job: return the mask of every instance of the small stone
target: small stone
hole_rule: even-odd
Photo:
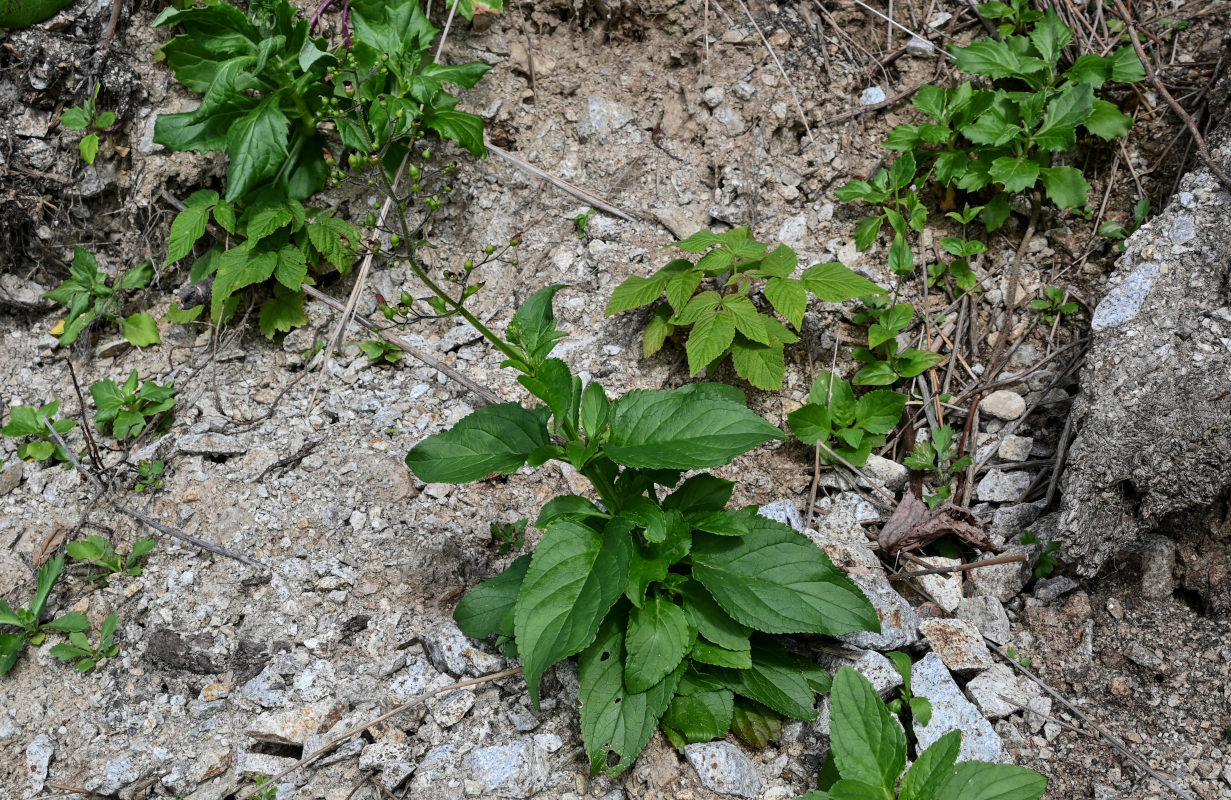
[[[1183,191],[1177,195],[1177,198],[1182,207],[1188,209],[1192,209],[1196,207],[1196,202],[1194,196],[1191,192]]]
[[[497,671],[504,664],[501,658],[477,649],[452,621],[445,621],[432,630],[424,639],[425,648],[430,659],[437,670],[458,676],[468,673],[477,676]]]
[[[1024,717],[1025,721],[1032,733],[1038,733],[1046,723],[1053,704],[1052,698],[1044,695],[1031,697],[1027,704],[1027,712]]]
[[[709,87],[702,92],[702,100],[706,106],[712,109],[716,108],[723,103],[725,97],[724,90],[720,87]]]
[[[1035,522],[1046,508],[1047,502],[1045,499],[1029,503],[1022,503],[998,508],[994,513],[989,532],[1005,541],[1012,539],[1022,533],[1031,523]]]
[[[712,791],[741,797],[754,798],[760,794],[761,785],[752,761],[735,745],[726,741],[688,744],[685,748],[685,754],[700,778],[702,785]]]
[[[1171,226],[1170,235],[1173,243],[1182,244],[1192,240],[1196,235],[1195,225],[1192,217],[1185,214],[1181,214],[1175,218]]]
[[[897,489],[904,485],[909,478],[909,469],[902,464],[880,456],[873,454],[868,456],[867,463],[860,469],[871,478],[889,489]]]
[[[31,796],[39,794],[42,790],[47,776],[48,766],[54,751],[53,745],[49,737],[45,734],[40,734],[32,740],[26,749],[26,771],[31,785]]]
[[[408,778],[415,768],[412,762],[402,761],[389,761],[382,766],[380,780],[381,785],[390,792],[394,791]]]
[[[1033,438],[1014,435],[1007,435],[1000,443],[997,454],[1002,460],[1014,462],[1023,462],[1028,459],[1033,445]]]
[[[737,81],[732,87],[732,91],[739,99],[746,101],[750,100],[755,95],[755,88],[749,83],[745,81]]]
[[[948,12],[941,12],[934,17],[928,22],[928,26],[934,29],[939,28],[951,20],[953,15]]]
[[[994,597],[981,596],[960,599],[956,613],[958,618],[971,622],[978,630],[981,635],[1001,645],[1007,644],[1011,638],[1011,630],[1010,623],[1002,603]]]
[[[480,792],[486,794],[499,792],[499,796],[528,797],[532,788],[533,771],[530,759],[530,748],[526,741],[518,741],[512,744],[492,746],[475,749],[466,756],[463,763],[470,773],[470,779],[481,786]]]
[[[124,788],[136,782],[141,776],[133,756],[125,756],[107,764],[100,773],[86,781],[83,787],[89,792],[93,792],[102,795],[116,795]],[[280,769],[262,773],[266,775],[276,774]],[[294,763],[292,759],[285,759],[290,763]]]
[[[360,770],[371,770],[382,769],[387,763],[413,763],[414,759],[413,749],[410,744],[388,740],[383,740],[366,745],[359,756],[358,766]]]
[[[936,602],[946,613],[953,613],[957,609],[962,596],[962,590],[960,573],[956,572],[922,575],[915,579],[919,584]],[[930,557],[919,559],[930,568],[955,567],[961,564],[961,560],[939,557]]]
[[[1068,576],[1059,576],[1052,578],[1039,580],[1034,587],[1034,596],[1041,603],[1045,605],[1049,604],[1058,598],[1078,588],[1079,584],[1076,580]]]
[[[878,86],[873,86],[865,89],[860,96],[860,104],[866,106],[873,105],[885,102],[886,96],[884,89]]]
[[[865,676],[883,699],[887,699],[894,690],[903,684],[903,679],[892,662],[882,654],[871,650],[853,649],[850,653],[842,655],[823,652],[818,655],[818,661],[829,673],[836,673],[842,666],[849,666]]]
[[[1026,410],[1026,404],[1024,398],[1018,393],[1006,389],[1002,389],[991,393],[980,402],[979,410],[995,418],[1008,421],[1014,420],[1020,417]]]
[[[995,664],[969,681],[966,687],[966,693],[988,720],[996,720],[1025,709],[1030,699],[1013,670],[1005,664]]]
[[[987,669],[993,664],[992,658],[977,628],[969,621],[958,619],[928,619],[920,622],[920,631],[927,639],[934,653],[940,656],[946,667],[953,672],[966,673]]]
[[[804,526],[800,513],[793,502],[788,500],[776,500],[759,508],[758,515],[784,524],[798,531],[802,531]]]
[[[1032,476],[1030,472],[1022,470],[1008,472],[992,469],[984,477],[976,487],[975,493],[978,500],[985,502],[1010,502],[1019,500],[1029,487],[1032,481]]]
[[[1105,295],[1096,308],[1091,321],[1091,328],[1097,332],[1108,328],[1117,327],[1136,318],[1160,272],[1159,264],[1146,262],[1135,269],[1117,286]]]
[[[474,705],[475,699],[473,691],[466,689],[459,689],[448,693],[434,696],[428,700],[427,705],[434,721],[442,728],[448,728],[460,722]]]
[[[226,456],[241,455],[247,453],[250,448],[249,444],[240,438],[216,433],[205,433],[201,434],[189,434],[179,437],[175,445],[181,453],[214,456]]]
[[[934,49],[932,44],[928,41],[918,36],[913,36],[908,42],[906,46],[906,51],[911,57],[921,58],[929,56],[933,53]]]
[[[4,496],[12,491],[19,485],[23,475],[24,466],[24,462],[17,461],[0,472],[0,496]]]
[[[256,676],[244,684],[241,690],[241,694],[250,701],[267,708],[274,708],[284,705],[287,700],[286,684],[282,676],[267,666]]]
[[[881,623],[881,632],[859,631],[843,634],[837,637],[842,642],[853,647],[882,651],[898,649],[918,641],[919,617],[908,602],[897,592],[883,575],[874,573],[851,573],[849,576],[870,600]]]
[[[265,713],[256,718],[246,730],[246,735],[259,741],[288,745],[302,745],[308,736],[321,733],[332,727],[349,709],[349,703],[325,700],[292,710]]]
[[[598,134],[603,134],[616,131],[628,124],[635,118],[634,113],[623,106],[599,97],[588,97],[586,105],[586,111],[583,119],[576,129],[579,140],[584,143],[590,138]]]
[[[1019,594],[1029,578],[1028,562],[1010,562],[1001,564],[975,568],[968,571],[968,578],[973,585],[975,595],[993,597],[1006,604]],[[1006,549],[1004,555],[1023,554],[1029,556],[1030,548],[1016,546]],[[985,560],[995,557],[995,554],[986,554],[980,560]]]
[[[1000,762],[1004,759],[1003,744],[990,723],[982,715],[976,707],[965,698],[938,655],[929,652],[924,658],[914,664],[912,670],[912,694],[926,698],[931,702],[932,715],[927,725],[922,725],[916,720],[914,728],[920,752],[924,750],[946,733],[960,729],[962,735],[958,761],[979,761]]]
[[[1142,548],[1142,592],[1145,597],[1152,600],[1161,600],[1171,597],[1175,591],[1174,572],[1176,563],[1175,550],[1175,542],[1167,537],[1155,534],[1145,536]]]

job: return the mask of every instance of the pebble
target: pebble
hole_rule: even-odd
[[[956,572],[924,575],[916,578],[921,588],[931,595],[938,605],[947,613],[952,613],[957,610],[962,594],[960,573]],[[925,568],[957,567],[961,564],[961,560],[938,557],[929,557],[919,559],[929,565]]]
[[[886,97],[884,89],[878,86],[873,86],[865,89],[860,96],[860,103],[865,106],[874,105],[885,101]]]
[[[1047,502],[1045,499],[1029,503],[1024,503],[998,508],[994,513],[990,528],[990,532],[1004,540],[1009,540],[1017,536],[1039,517],[1046,508]]]
[[[986,502],[1011,502],[1019,500],[1032,483],[1032,474],[1024,470],[1008,472],[992,469],[984,477],[976,486],[975,495],[978,500]]]
[[[1007,603],[1019,594],[1030,577],[1026,562],[1011,562],[973,569],[968,572],[968,578],[973,585],[975,595],[993,597],[1003,603]],[[1004,555],[1021,554],[1030,555],[1031,548],[1016,546],[1006,549]],[[980,560],[992,559],[996,554],[986,554]]]
[[[835,637],[847,645],[860,648],[883,651],[898,649],[918,641],[919,617],[913,608],[893,587],[883,575],[872,573],[851,573],[849,576],[871,601],[881,622],[881,632],[857,631]]]
[[[140,776],[134,756],[125,756],[108,764],[99,773],[85,782],[83,788],[90,792],[102,795],[115,795],[122,789],[137,781]],[[279,770],[274,770],[261,773],[267,775],[276,774]],[[288,765],[295,762],[286,758]]]
[[[480,793],[496,793],[500,796],[526,797],[531,793],[533,772],[530,760],[530,748],[526,741],[518,741],[511,744],[485,747],[472,750],[462,762],[470,773],[470,779],[481,786]]]
[[[716,108],[723,103],[725,97],[724,90],[720,87],[709,87],[702,92],[702,100],[706,106],[712,109]]]
[[[917,36],[913,36],[906,45],[906,52],[913,57],[921,58],[929,56],[933,53],[934,49],[932,44],[926,40]]]
[[[737,81],[732,87],[732,92],[742,100],[746,101],[751,99],[755,93],[755,88],[749,83],[745,81]]]
[[[1021,683],[1012,668],[1007,665],[998,663],[993,665],[968,682],[965,692],[988,720],[1001,719],[1027,707],[1031,697],[1023,690]]]
[[[1027,460],[1030,454],[1034,441],[1032,437],[1025,437],[1014,435],[1007,435],[1001,442],[997,451],[998,456],[1005,461],[1018,462],[1023,462]]]
[[[1181,214],[1176,217],[1171,226],[1170,235],[1173,242],[1177,244],[1182,244],[1191,241],[1196,235],[1196,231],[1195,224],[1192,217],[1185,214]]]
[[[586,110],[583,120],[578,124],[577,129],[578,138],[583,143],[597,134],[607,133],[616,131],[628,124],[635,118],[633,112],[623,106],[599,97],[588,97],[586,105]]]
[[[988,669],[993,663],[991,655],[983,641],[979,631],[971,622],[960,619],[928,619],[921,621],[919,628],[922,635],[926,637],[934,653],[938,655],[950,671],[960,673],[968,673]]]
[[[503,662],[501,658],[476,649],[471,642],[452,621],[447,620],[435,627],[424,639],[425,647],[434,667],[439,671],[458,676],[468,673],[477,676],[494,672],[501,668]]]
[[[53,745],[49,737],[45,734],[40,734],[32,740],[26,749],[26,770],[30,783],[31,788],[30,795],[38,795],[42,790],[47,776],[48,766],[54,751]]]
[[[1175,542],[1167,537],[1155,534],[1145,536],[1141,550],[1142,578],[1141,584],[1143,596],[1152,600],[1163,600],[1172,596],[1175,590],[1174,573],[1176,563]]]
[[[1005,389],[1001,389],[990,394],[980,402],[979,410],[995,418],[1008,421],[1014,420],[1020,417],[1026,410],[1026,404],[1024,398],[1018,393]]]
[[[460,722],[475,704],[474,692],[467,689],[459,689],[449,693],[434,696],[428,700],[427,705],[434,721],[442,728],[448,728]]]
[[[334,725],[349,709],[349,704],[341,701],[324,700],[287,711],[268,712],[257,717],[246,729],[246,735],[259,741],[288,745],[302,745],[309,736],[321,733]]]
[[[0,472],[0,496],[4,496],[15,489],[19,485],[23,475],[24,467],[24,462],[17,461],[1,471]]]
[[[1002,603],[994,597],[980,596],[960,599],[956,613],[958,618],[971,622],[978,630],[981,635],[1001,645],[1007,644],[1011,638],[1011,629],[1009,620]]]
[[[861,470],[871,478],[889,489],[897,489],[903,486],[909,478],[909,469],[905,466],[892,460],[873,454],[868,456],[866,463]]]
[[[244,440],[237,437],[214,433],[203,433],[199,434],[189,434],[179,437],[176,443],[178,450],[183,453],[216,456],[228,456],[245,454],[250,449],[250,445]]]
[[[1079,584],[1076,580],[1068,576],[1057,576],[1057,577],[1039,580],[1034,588],[1034,597],[1041,603],[1045,605],[1049,604],[1058,598],[1078,588]]]
[[[755,798],[760,794],[761,785],[753,763],[736,745],[726,741],[688,744],[685,748],[685,754],[700,778],[702,785],[709,790],[739,797]]]
[[[928,725],[920,725],[916,720],[914,729],[921,752],[945,734],[954,730],[961,730],[962,737],[958,761],[977,761],[1000,762],[1004,759],[1003,744],[991,724],[963,694],[936,653],[928,653],[924,658],[914,664],[912,670],[912,692],[915,696],[926,697],[932,704],[932,715]]]

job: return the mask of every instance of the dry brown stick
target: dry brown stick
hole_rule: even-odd
[[[635,221],[632,216],[584,189],[576,186],[530,164],[522,159],[485,140],[485,145],[488,150],[522,170],[551,183],[558,188],[575,197],[589,203],[597,208],[627,221]]]
[[[1045,499],[1046,501],[1045,507],[1050,506],[1056,491],[1059,477],[1062,472],[1067,454],[1072,425],[1073,412],[1071,406],[1061,434],[1054,466],[1051,474]]]
[[[1231,189],[1231,179],[1213,159],[1202,135],[1193,119],[1182,106],[1178,103],[1159,79],[1137,36],[1136,27],[1132,17],[1121,0],[1114,0],[1116,10],[1128,29],[1129,39],[1146,72],[1147,78],[1168,105],[1185,124],[1189,131],[1203,161],[1213,174],[1221,181],[1225,188]]]
[[[922,84],[922,82],[901,93],[883,101],[858,108],[822,120],[820,124],[829,125],[857,117],[863,114],[891,106],[915,94]]]
[[[994,641],[985,636],[988,647],[999,655],[1015,669],[1021,672],[1038,685],[1047,693],[1062,704],[1081,721],[1089,725],[1110,744],[1148,774],[1167,787],[1183,800],[1194,800],[1193,796],[1179,787],[1171,780],[1155,770],[1143,759],[1135,754],[1117,737],[1112,734],[1079,708],[1056,691],[1035,674],[1012,657]]]
[[[520,666],[471,680],[449,685],[425,692],[366,723],[355,726],[281,772],[271,777],[267,783],[275,783],[296,770],[324,755],[343,742],[377,724],[400,714],[431,697],[438,694],[513,676],[523,672]],[[249,800],[260,790],[255,788],[239,800]]]
[[[924,575],[939,574],[954,572],[962,572],[987,566],[1027,561],[1028,556],[1022,553],[999,556],[978,562],[971,562],[954,566],[938,567],[909,572],[905,571],[888,576],[888,580],[893,581],[904,580]]]
[[[104,796],[83,788],[71,786],[48,782],[45,786],[55,789],[76,794],[86,795],[92,797],[104,797]]]
[[[450,366],[419,350],[401,338],[379,327],[361,315],[355,314],[351,320],[412,356],[429,367],[438,371],[475,393],[484,404],[497,404],[505,401],[490,389],[479,384]],[[346,309],[340,302],[305,283],[302,288],[307,295],[324,303],[340,313]]]
[[[521,28],[527,43],[527,65],[533,97],[537,106],[539,98],[537,91],[537,84],[534,53],[534,43],[526,23],[526,16],[519,0],[517,4]]]

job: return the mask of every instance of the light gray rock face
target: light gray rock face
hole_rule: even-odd
[[[977,499],[986,502],[1013,502],[1019,500],[1030,485],[1032,480],[1032,475],[1025,471],[1015,471],[1009,472],[993,469],[976,485],[975,494]]]
[[[1023,688],[1019,679],[1011,668],[1003,664],[996,664],[971,680],[966,687],[966,693],[988,720],[996,720],[1025,709],[1030,701],[1030,696]]]
[[[1002,645],[1009,642],[1011,635],[1010,623],[1002,603],[994,597],[982,596],[960,599],[957,611],[957,617],[970,622],[979,630],[980,634]]]
[[[526,741],[519,741],[512,744],[478,748],[466,756],[463,763],[469,772],[470,779],[480,786],[479,793],[493,793],[499,797],[524,797],[530,794],[533,784],[534,771],[531,761],[531,749]]]
[[[714,742],[686,745],[685,754],[700,778],[702,785],[706,788],[719,793],[741,797],[754,798],[760,794],[761,785],[753,763],[739,748],[729,741]]]
[[[926,638],[934,653],[939,655],[945,666],[953,672],[968,673],[979,671],[992,666],[992,658],[977,628],[970,622],[960,619],[926,619],[920,622],[920,631]]]
[[[881,622],[881,632],[857,631],[836,637],[845,644],[864,649],[887,651],[904,647],[918,640],[919,617],[907,601],[897,592],[883,575],[868,573],[851,573],[850,577],[870,600]]]
[[[1129,238],[1111,288],[1098,305],[1092,321],[1093,335],[1081,379],[1082,391],[1073,408],[1077,436],[1070,448],[1064,480],[1062,532],[1066,553],[1084,574],[1094,575],[1110,555],[1133,548],[1141,535],[1158,526],[1160,533],[1181,528],[1166,524],[1167,515],[1205,510],[1231,488],[1231,406],[1225,395],[1231,376],[1231,237],[1231,194],[1204,168],[1185,176],[1178,199]],[[1224,169],[1231,168],[1231,150],[1223,132],[1220,157]]]
[[[757,513],[761,516],[785,524],[797,530],[802,530],[804,525],[800,513],[793,502],[786,500],[777,500],[760,507]]]
[[[30,782],[30,796],[36,795],[42,791],[47,775],[48,768],[54,749],[50,738],[45,734],[40,734],[25,748],[27,775]]]
[[[962,738],[958,761],[980,761],[999,762],[1004,760],[1003,743],[991,725],[974,705],[966,699],[937,654],[929,653],[912,667],[912,693],[917,696],[926,697],[932,704],[932,716],[927,725],[915,724],[914,728],[921,751],[952,730],[961,730]]]

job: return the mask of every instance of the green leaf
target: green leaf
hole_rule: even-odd
[[[737,621],[762,631],[773,633],[794,633],[809,632],[835,635],[857,630],[879,630],[879,621],[870,603],[853,582],[833,566],[826,554],[804,535],[783,524],[757,516],[751,521],[749,534],[739,538],[695,533],[691,555],[694,577],[702,583],[723,609]]]
[[[1054,9],[1048,7],[1043,17],[1034,27],[1029,36],[1030,41],[1034,44],[1037,51],[1050,68],[1054,69],[1059,60],[1062,50],[1072,41],[1073,33],[1071,29],[1061,21]]]
[[[809,402],[827,409],[835,426],[844,427],[855,421],[857,407],[854,395],[849,383],[828,370],[822,370],[813,382],[809,396]]]
[[[859,275],[839,262],[829,262],[810,266],[802,275],[800,280],[804,287],[822,300],[828,302],[839,302],[873,294],[883,294],[885,290],[873,282]]]
[[[794,436],[807,445],[813,446],[820,442],[827,442],[834,432],[833,426],[828,410],[821,406],[810,403],[788,413],[788,424]]]
[[[604,445],[604,452],[613,460],[626,466],[656,469],[699,469],[722,465],[769,440],[785,438],[782,432],[746,407],[720,397],[715,392],[696,389],[690,391],[632,390],[614,403],[609,441]]]
[[[696,580],[688,580],[677,587],[677,591],[685,601],[684,607],[701,636],[724,649],[735,651],[746,651],[750,649],[749,636],[752,629],[736,621],[720,607],[711,594]]]
[[[1133,119],[1121,113],[1115,105],[1105,100],[1095,99],[1093,105],[1093,111],[1084,123],[1087,130],[1105,140],[1110,140],[1127,136],[1133,125]]]
[[[643,345],[643,354],[647,359],[661,348],[667,337],[673,334],[676,327],[668,321],[672,316],[670,306],[661,304],[655,308],[654,314],[648,323],[644,332]]]
[[[746,338],[764,345],[771,345],[772,341],[766,329],[766,318],[761,315],[748,297],[740,294],[736,294],[726,297],[723,301],[723,308],[732,318],[736,329]]]
[[[645,691],[657,684],[678,667],[696,639],[696,630],[682,608],[669,600],[661,597],[652,597],[647,599],[642,607],[632,609],[629,616],[625,645],[626,655],[624,674],[624,685],[629,692],[638,693]]]
[[[1007,42],[984,38],[977,40],[967,47],[949,45],[949,49],[959,69],[965,72],[986,76],[995,79],[1014,77],[1021,77],[1025,72],[1023,61]]]
[[[912,101],[916,108],[925,114],[941,122],[946,121],[945,108],[947,101],[946,89],[933,85],[925,84],[919,87]]]
[[[884,221],[884,215],[877,215],[864,218],[856,225],[855,238],[857,250],[862,252],[872,245],[876,240],[879,234]]]
[[[908,241],[903,234],[895,232],[889,251],[889,266],[892,272],[898,275],[906,275],[914,269],[914,257]]]
[[[556,329],[556,320],[553,307],[553,298],[564,285],[552,285],[539,290],[532,295],[517,309],[505,333],[509,342],[523,349],[530,357],[532,366],[541,364],[548,356],[558,340],[567,334]]]
[[[931,800],[952,770],[960,750],[961,731],[954,730],[942,736],[920,754],[902,779],[898,800]]]
[[[835,677],[831,693],[832,708],[830,737],[838,772],[844,777],[892,791],[906,763],[906,737],[902,729],[890,714],[868,679],[850,667],[842,667]]]
[[[731,691],[724,689],[716,691],[699,692],[689,695],[676,695],[661,720],[662,727],[678,731],[687,743],[706,742],[724,736],[731,727],[734,705],[734,697]]]
[[[558,424],[575,427],[577,421],[574,409],[579,403],[580,395],[580,379],[573,376],[565,362],[555,358],[548,358],[537,367],[534,376],[523,375],[518,377],[518,381],[534,395],[545,402],[551,410]],[[574,403],[575,395],[578,402]]]
[[[632,766],[637,756],[648,742],[670,702],[684,670],[680,668],[644,693],[631,693],[626,690],[623,679],[625,667],[624,635],[616,615],[612,615],[603,625],[594,643],[583,652],[578,660],[578,670],[581,728],[592,774],[601,770],[611,775],[617,775]]]
[[[781,715],[753,701],[737,696],[734,703],[731,730],[742,740],[759,749],[766,747],[770,741],[778,739],[781,734]]]
[[[1093,89],[1087,84],[1076,84],[1063,90],[1047,103],[1045,116],[1042,124],[1033,136],[1035,143],[1042,149],[1054,152],[1071,148],[1075,142],[1075,127],[1084,123],[1093,111]]]
[[[70,107],[62,112],[59,119],[61,125],[69,130],[76,131],[85,130],[89,125],[91,121],[88,113],[84,107]]]
[[[538,529],[544,529],[555,520],[563,517],[567,517],[580,521],[590,517],[600,517],[605,518],[609,516],[588,499],[575,495],[562,495],[553,498],[544,506],[534,524]]]
[[[292,211],[285,203],[263,203],[258,205],[247,215],[246,234],[248,240],[254,244],[290,223],[292,219]]]
[[[631,556],[631,541],[624,528],[610,524],[603,533],[569,519],[561,519],[548,527],[534,554],[518,595],[515,614],[515,634],[531,699],[537,708],[541,675],[553,664],[588,647],[594,640],[603,619],[624,590]]]
[[[37,576],[36,593],[30,604],[28,609],[36,624],[41,617],[48,597],[52,588],[64,570],[64,557],[57,557],[47,561],[38,571]],[[54,414],[54,409],[50,412],[46,412],[47,405],[41,410],[47,418]],[[58,409],[58,403],[54,404]]]
[[[212,289],[212,308],[215,316],[220,316],[224,302],[236,291],[246,286],[262,282],[272,276],[277,264],[277,253],[269,251],[259,251],[254,253],[246,243],[226,251],[219,259],[219,266]]]
[[[125,339],[138,348],[161,343],[156,321],[149,315],[145,313],[136,313],[124,319],[121,324],[121,332]]]
[[[673,275],[668,281],[665,287],[665,293],[669,304],[676,313],[681,313],[688,303],[699,286],[703,276],[700,270],[694,269],[692,263],[685,261],[678,262],[687,265],[688,269]],[[664,269],[670,268],[675,262],[671,262]]]
[[[818,716],[814,703],[814,692],[792,656],[770,640],[761,640],[752,650],[751,666],[747,669],[734,669],[718,668],[717,673],[735,693],[751,699],[789,717],[802,720],[812,720]]]
[[[691,548],[692,535],[690,530],[684,525],[678,511],[669,511],[667,515],[669,522],[664,540],[660,542],[634,542],[628,580],[624,593],[636,608],[642,607],[646,592],[651,583],[664,581],[670,568],[686,556]]]
[[[884,390],[875,390],[862,395],[857,401],[855,414],[859,426],[871,433],[878,434],[891,432],[900,423],[907,399],[906,395],[896,392]]]
[[[763,257],[757,266],[757,270],[765,276],[784,278],[790,276],[795,270],[798,264],[798,257],[795,251],[787,245],[780,245]]]
[[[1110,58],[1110,79],[1115,82],[1128,83],[1136,83],[1145,79],[1146,73],[1132,46],[1126,45],[1118,48]]]
[[[1065,79],[1074,83],[1086,83],[1096,90],[1102,87],[1105,82],[1110,78],[1110,60],[1096,54],[1088,53],[1079,56],[1064,74]]]
[[[307,224],[306,228],[309,240],[314,248],[320,253],[342,274],[348,274],[360,237],[360,232],[344,220],[322,216]]]
[[[1084,207],[1087,203],[1090,189],[1090,185],[1079,170],[1072,167],[1063,166],[1059,167],[1045,167],[1041,169],[1042,180],[1047,196],[1061,209]]]
[[[494,472],[511,473],[520,468],[533,450],[549,443],[547,430],[541,417],[513,402],[480,407],[449,430],[429,437],[410,450],[405,458],[407,466],[424,482],[464,483],[479,480]]]
[[[23,651],[27,640],[24,634],[7,634],[0,634],[0,676],[8,673],[13,667]]]
[[[630,276],[614,290],[605,312],[606,317],[618,313],[652,303],[660,297],[671,275],[661,271],[650,277]]]
[[[934,796],[935,800],[1038,800],[1046,790],[1047,779],[1036,772],[1014,765],[967,761],[957,765]]]
[[[1001,147],[1012,141],[1022,133],[1021,128],[1007,121],[1000,110],[994,107],[984,112],[973,123],[960,127],[961,133],[972,142],[992,148]],[[962,173],[968,173],[972,165],[968,158],[963,165]]]
[[[753,342],[737,334],[732,345],[731,356],[738,375],[759,389],[770,391],[780,389],[785,376],[784,345],[777,343],[766,345]],[[776,321],[768,320],[775,326],[782,328]],[[796,337],[792,336],[792,341],[797,341]]]
[[[80,633],[88,629],[89,623],[87,616],[82,611],[72,611],[52,621],[41,626],[44,629],[49,629],[69,633]]]
[[[676,243],[675,247],[690,253],[696,254],[703,253],[711,247],[723,243],[722,237],[707,230],[700,230],[683,240]]]
[[[85,163],[89,164],[93,164],[99,150],[99,136],[95,133],[89,133],[81,139],[78,146],[80,156]]]
[[[230,157],[225,198],[229,203],[242,197],[251,189],[272,177],[288,158],[289,121],[281,110],[276,96],[269,96],[231,126],[227,134],[227,152]]]
[[[602,386],[598,383],[593,381],[586,386],[582,396],[580,411],[580,421],[587,435],[592,439],[599,436],[605,430],[610,414],[611,404]]]
[[[163,268],[190,254],[194,245],[204,234],[209,213],[209,207],[188,207],[177,215],[172,224],[169,236],[168,256]]]
[[[695,511],[713,511],[722,510],[729,501],[734,489],[735,483],[706,473],[702,473],[689,478],[677,489],[664,499],[662,505],[664,509],[673,509],[685,513]]]
[[[454,612],[453,617],[460,630],[469,637],[479,639],[501,632],[504,621],[513,611],[519,591],[531,560],[531,554],[526,554],[515,559],[506,570],[496,577],[480,583],[470,590],[458,604]]]
[[[422,124],[427,128],[436,132],[443,139],[455,141],[477,158],[482,158],[487,154],[483,139],[483,122],[481,117],[466,112],[426,106],[422,118]]]
[[[801,328],[807,304],[807,293],[801,281],[784,277],[774,277],[769,280],[763,290],[764,295],[778,313],[788,320],[797,330]]]
[[[695,375],[702,369],[724,355],[734,339],[735,331],[735,320],[732,314],[726,311],[708,310],[699,314],[693,325],[686,345],[690,374]]]
[[[731,650],[710,644],[702,639],[698,639],[694,644],[690,652],[689,656],[693,662],[721,667],[737,669],[750,669],[752,665],[750,650]]]
[[[1001,183],[1006,191],[1012,193],[1020,192],[1034,185],[1037,180],[1040,168],[1037,162],[1028,158],[1019,158],[1001,157],[995,159],[992,163],[989,173],[993,180]]]
[[[1010,207],[1008,195],[1002,192],[997,194],[984,206],[981,217],[985,227],[990,232],[999,229],[1010,216]],[[1046,170],[1043,170],[1045,184],[1046,182]]]

